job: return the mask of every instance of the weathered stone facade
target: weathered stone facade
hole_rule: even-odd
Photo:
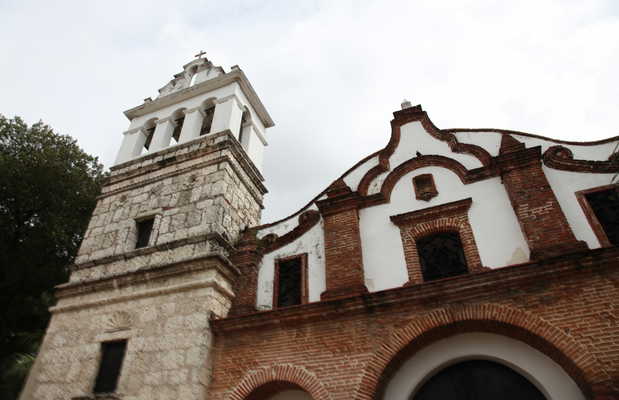
[[[234,296],[232,286],[239,272],[228,260],[233,244],[245,226],[259,223],[264,188],[261,175],[247,159],[238,142],[227,130],[114,167],[98,201],[68,283],[60,286],[57,291],[58,303],[52,310],[53,316],[30,379],[22,395],[23,399],[65,400],[91,397],[101,355],[100,343],[127,338],[127,350],[116,394],[124,399],[203,399],[210,376],[209,352],[212,344],[209,319],[226,317]],[[136,219],[154,216],[155,220],[148,246],[136,249]]]

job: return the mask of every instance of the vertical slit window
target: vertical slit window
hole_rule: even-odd
[[[153,227],[154,222],[154,218],[144,219],[145,220],[136,221],[137,229],[137,239],[135,249],[140,248],[148,246]]]
[[[120,341],[106,342],[102,343],[102,351],[98,374],[95,382],[94,393],[114,393],[116,390],[126,350],[127,342],[125,339]]]

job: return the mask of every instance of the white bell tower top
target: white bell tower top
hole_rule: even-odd
[[[216,66],[204,56],[204,51],[196,55],[196,59],[184,65],[182,71],[174,75],[172,79],[159,90],[159,96],[154,100],[147,98],[142,105],[135,107],[124,112],[130,122],[128,130],[124,132],[124,138],[116,159],[115,165],[121,164],[184,143],[227,130],[238,140],[252,162],[261,172],[262,166],[263,149],[267,144],[265,136],[266,129],[274,126],[273,121],[242,70],[237,66],[233,66],[227,74],[222,67]]]

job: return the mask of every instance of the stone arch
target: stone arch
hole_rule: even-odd
[[[255,370],[246,375],[227,397],[226,400],[244,400],[253,393],[266,385],[275,386],[279,388],[299,388],[305,391],[315,400],[330,400],[329,394],[319,381],[315,375],[304,368],[288,364],[284,364]]]
[[[470,304],[459,306],[450,306],[436,310],[413,320],[405,326],[394,331],[383,345],[376,351],[366,367],[354,399],[361,400],[381,399],[385,384],[402,363],[428,344],[457,333],[474,332],[491,332],[517,339],[540,351],[557,363],[576,383],[588,398],[594,391],[609,392],[613,390],[609,375],[593,355],[562,330],[543,319],[516,308],[494,304]]]
[[[209,97],[200,103],[200,107],[201,109],[205,109],[209,107],[214,107],[217,103],[217,98],[215,97]]]
[[[143,125],[143,129],[146,129],[153,128],[156,126],[158,119],[157,117],[155,117],[148,119]]]
[[[186,111],[186,107],[182,107],[177,109],[173,112],[170,115],[170,119],[174,119],[177,118],[182,117],[186,114],[183,113]]]

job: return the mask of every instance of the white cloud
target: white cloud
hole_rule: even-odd
[[[493,127],[527,131],[563,139],[591,140],[619,134],[619,80],[615,70],[619,62],[619,9],[614,1],[536,1],[506,2],[470,1],[273,1],[89,2],[10,2],[0,6],[0,89],[0,112],[6,115],[21,115],[31,122],[42,119],[59,131],[76,137],[85,150],[98,156],[109,167],[128,123],[121,112],[155,93],[197,50],[204,49],[214,62],[228,68],[236,63],[244,69],[278,125],[270,131],[265,166],[266,183],[270,191],[264,216],[266,221],[282,217],[300,207],[359,159],[387,144],[391,114],[405,97],[422,104],[438,127]]]

